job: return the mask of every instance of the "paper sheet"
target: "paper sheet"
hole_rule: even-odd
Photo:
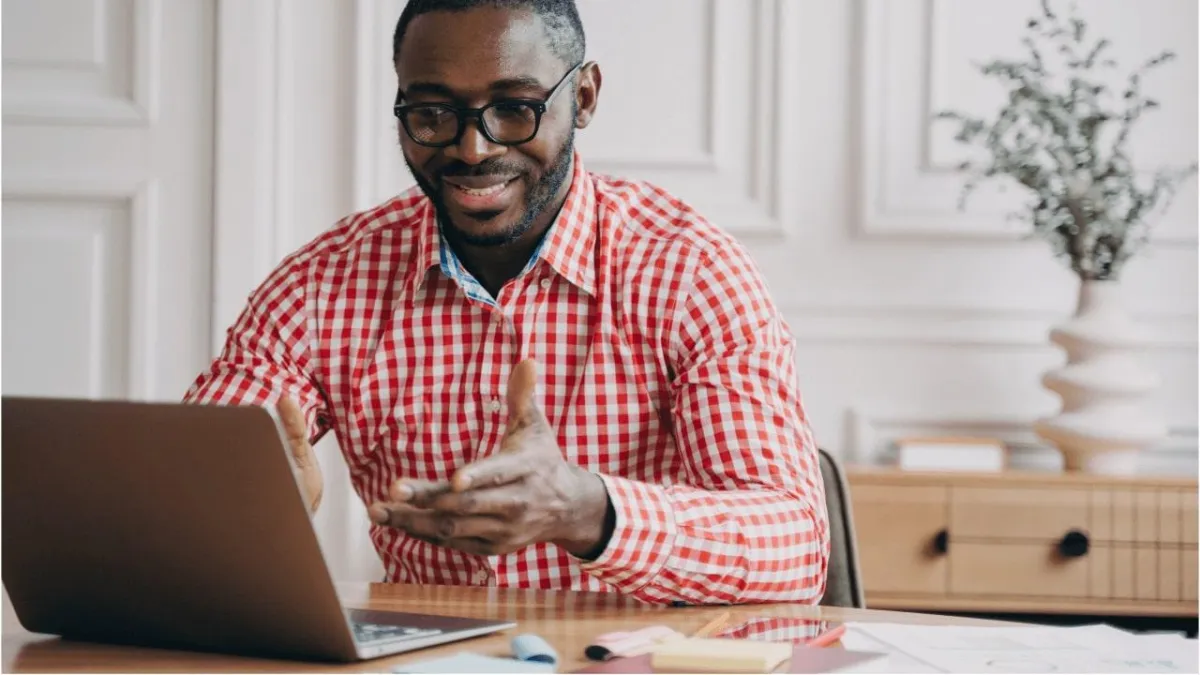
[[[899,673],[936,672],[1011,673],[1031,672],[1038,673],[1072,672],[1103,673],[1197,673],[1200,669],[1196,642],[1177,635],[1136,635],[1104,625],[1073,627],[1022,626],[1018,627],[954,627],[864,623],[850,623],[842,644],[849,649],[888,652],[888,658],[842,671],[860,673],[886,672]]]

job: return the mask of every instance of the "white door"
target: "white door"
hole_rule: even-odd
[[[3,177],[2,286],[3,394],[177,401],[210,357],[215,0],[5,0],[3,11]],[[5,628],[16,627],[5,596]]]

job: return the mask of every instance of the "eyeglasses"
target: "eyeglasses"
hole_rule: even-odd
[[[509,99],[495,102],[480,108],[464,108],[442,103],[399,104],[405,94],[399,90],[393,111],[411,138],[422,146],[439,148],[457,144],[465,130],[467,121],[474,116],[480,120],[480,130],[490,142],[506,146],[522,144],[534,138],[538,132],[542,117],[570,77],[582,67],[582,61],[569,70],[543,100]]]

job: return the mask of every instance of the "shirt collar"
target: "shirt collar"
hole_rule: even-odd
[[[429,269],[440,266],[440,249],[441,235],[437,222],[436,209],[427,197],[424,201],[417,230],[417,247],[416,264],[413,270],[412,283],[412,288],[414,292],[422,287],[427,276]]]
[[[595,248],[597,224],[594,187],[580,157],[576,152],[571,185],[566,200],[555,221],[549,229],[538,255],[564,278],[590,295],[595,294]]]
[[[595,271],[596,211],[594,187],[577,152],[573,158],[571,185],[564,204],[535,253],[535,257],[542,259],[564,278],[590,295],[595,294]],[[442,266],[442,249],[446,246],[437,223],[436,210],[426,198],[418,226],[416,266],[414,270],[413,289],[418,289],[423,285],[429,269]]]

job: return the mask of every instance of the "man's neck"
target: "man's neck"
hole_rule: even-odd
[[[569,182],[564,184],[560,194],[541,213],[530,228],[516,240],[503,245],[481,247],[457,240],[451,236],[447,236],[448,242],[462,264],[488,292],[494,298],[498,298],[501,289],[524,270],[534,252],[556,219],[564,205],[571,186]]]
[[[537,224],[518,239],[509,243],[497,246],[479,247],[449,238],[448,242],[462,264],[488,292],[493,298],[497,298],[503,286],[520,274],[525,267],[553,221],[552,219],[545,224]]]

